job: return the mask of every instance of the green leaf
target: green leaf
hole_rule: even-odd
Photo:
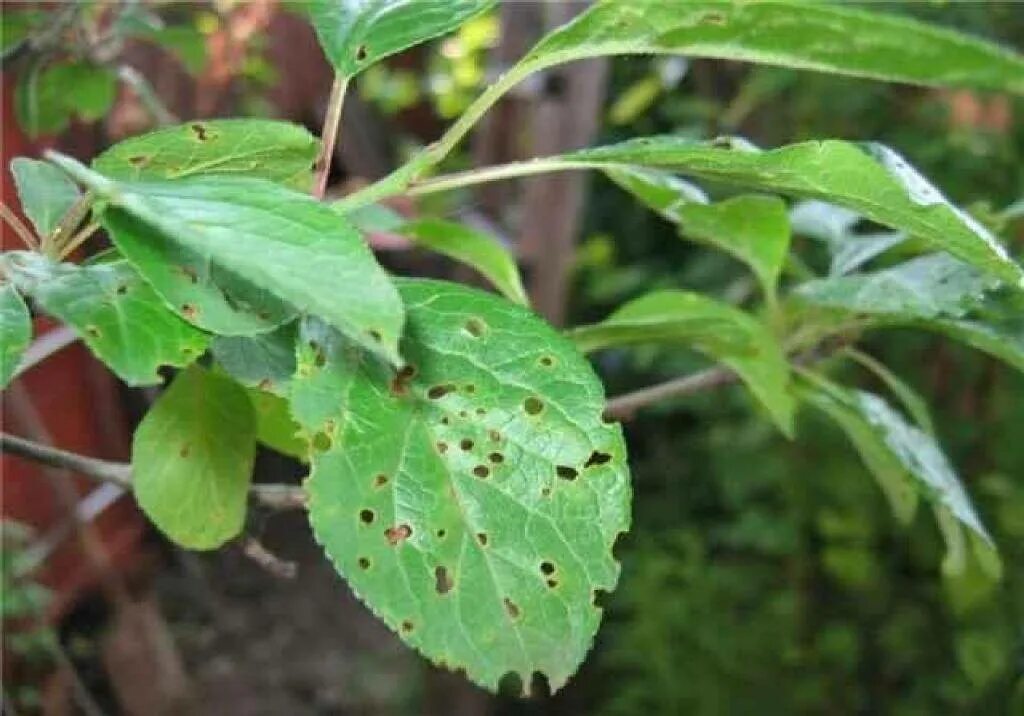
[[[494,5],[496,0],[293,0],[293,4],[302,7],[308,15],[326,55],[333,66],[345,78],[351,78],[370,65],[385,57],[452,31],[467,20]]]
[[[47,162],[19,157],[12,160],[10,165],[24,213],[31,221],[40,237],[46,237],[52,234],[65,214],[80,197],[80,193],[76,185],[60,170]]]
[[[926,403],[919,393],[883,364],[868,354],[851,348],[845,351],[846,355],[876,376],[900,402],[905,410],[919,427],[931,436],[935,434],[934,425]]]
[[[404,224],[399,231],[420,246],[442,254],[473,268],[483,275],[504,295],[512,301],[525,305],[529,302],[522,284],[515,260],[505,247],[492,238],[483,233],[456,223],[435,219],[422,219]]]
[[[816,200],[807,200],[797,204],[790,210],[790,225],[793,233],[822,241],[827,244],[832,255],[829,275],[836,276],[851,273],[873,259],[908,240],[903,232],[883,232],[861,233],[854,231],[855,225],[863,218],[856,212]]]
[[[553,691],[559,689],[578,667],[590,647],[602,613],[593,600],[616,583],[619,570],[611,546],[629,524],[630,485],[620,427],[603,422],[604,394],[599,380],[571,343],[522,307],[479,291],[436,281],[400,281],[399,288],[408,310],[408,326],[402,346],[409,366],[396,376],[382,363],[355,352],[341,341],[318,346],[320,361],[301,360],[293,391],[301,392],[318,371],[334,370],[347,379],[342,391],[323,395],[320,410],[295,411],[306,428],[317,433],[308,483],[310,520],[316,537],[355,592],[388,626],[435,663],[464,669],[471,680],[493,691],[510,671],[529,684],[533,672],[545,674]],[[329,422],[308,422],[297,413],[329,415]]]
[[[41,70],[33,70],[23,79],[16,97],[16,111],[19,124],[31,137],[59,132],[66,126],[71,116],[75,115],[88,122],[97,121],[108,114],[116,98],[117,90],[117,79],[113,72],[103,67],[83,62],[53,64]]]
[[[935,319],[917,324],[921,327],[943,333],[978,350],[985,352],[1024,372],[1024,317],[996,322],[969,320]]]
[[[189,74],[196,76],[201,74],[207,63],[207,57],[206,36],[195,28],[186,26],[169,26],[153,29],[143,33],[141,36],[162,47],[179,59]]]
[[[167,390],[159,397],[136,430],[132,447],[133,487],[138,504],[155,525],[177,544],[190,549],[204,550],[217,548],[240,533],[245,517],[247,496],[255,452],[256,420],[252,404],[245,390],[230,379],[193,366],[179,375]]]
[[[670,54],[738,60],[839,74],[935,86],[962,86],[1024,94],[1024,58],[1006,49],[969,36],[902,17],[824,3],[809,3],[797,0],[756,3],[701,0],[638,3],[619,0],[605,0],[546,37],[519,63],[532,71],[586,57],[629,54]]]
[[[197,177],[161,182],[113,182],[61,156],[56,160],[109,203],[100,218],[118,247],[165,298],[189,320],[218,334],[242,332],[211,327],[201,305],[180,302],[183,288],[233,289],[233,299],[219,298],[225,307],[241,306],[237,288],[244,287],[249,297],[265,290],[299,310],[321,316],[359,344],[399,364],[397,345],[403,322],[403,308],[396,290],[359,235],[342,217],[313,198],[263,180],[237,177]],[[199,260],[185,268],[168,262],[177,256],[169,248],[181,249]],[[174,273],[180,274],[175,284],[168,283]],[[191,283],[192,277],[203,278],[204,282]],[[265,327],[262,333],[284,320]]]
[[[880,145],[860,145],[834,140],[806,142],[763,152],[739,140],[696,141],[676,136],[658,136],[631,140],[613,145],[585,150],[523,166],[522,174],[569,168],[609,169],[628,164],[680,172],[691,176],[795,196],[816,198],[850,208],[873,220],[917,237],[930,248],[946,251],[1017,288],[1024,289],[1024,270],[1010,258],[1004,248],[986,228],[954,206],[896,153]]]
[[[972,267],[945,254],[933,254],[916,258],[877,272],[812,280],[797,287],[793,293],[801,300],[819,306],[861,314],[893,317],[898,319],[919,318],[929,319],[941,316],[960,317],[981,303],[986,292],[999,286],[997,281]]]
[[[690,203],[706,204],[710,202],[704,191],[695,185],[669,172],[627,165],[606,169],[605,173],[611,180],[669,221],[679,223],[679,210]]]
[[[163,302],[127,261],[117,260],[87,265],[56,263],[40,255],[27,252],[11,252],[5,255],[4,268],[14,274],[14,279],[45,311],[71,326],[93,352],[126,383],[134,386],[162,383],[158,370],[161,366],[185,366],[196,360],[206,349],[209,337],[168,310]]]
[[[307,192],[312,182],[312,167],[319,149],[319,141],[302,126],[280,121],[252,119],[221,119],[197,121],[162,129],[119,142],[94,159],[92,165],[95,170],[111,178],[126,180],[153,179],[175,179],[202,174],[261,178]]]
[[[300,425],[292,418],[287,400],[274,394],[255,389],[248,389],[248,394],[252,402],[257,422],[257,440],[271,449],[305,463],[309,461],[310,444],[299,435],[303,432]]]
[[[288,384],[296,370],[296,349],[297,331],[296,324],[292,321],[270,332],[251,337],[239,336],[216,336],[211,346],[211,352],[223,370],[236,380],[248,387],[257,387],[262,391],[282,395],[287,391]]]
[[[0,388],[5,387],[14,375],[22,356],[32,339],[32,324],[28,309],[16,288],[10,283],[0,284]]]
[[[699,294],[681,291],[666,290],[651,293],[627,303],[600,323],[575,329],[569,334],[581,350],[590,351],[612,346],[642,343],[675,343],[687,345],[723,363],[737,373],[767,410],[784,434],[792,436],[794,404],[789,391],[789,366],[784,353],[775,338],[765,325],[747,313]]]
[[[361,232],[391,232],[397,230],[408,221],[403,215],[383,204],[369,204],[352,211],[344,213],[345,218]]]
[[[933,437],[910,424],[881,398],[868,392],[847,389],[817,375],[804,371],[798,386],[801,397],[808,403],[832,417],[851,439],[866,464],[876,477],[889,497],[898,516],[905,522],[913,516],[918,494],[935,505],[949,510],[958,521],[991,546],[992,540],[976,513],[958,477]]]

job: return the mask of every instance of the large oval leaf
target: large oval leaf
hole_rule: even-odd
[[[39,255],[26,252],[13,252],[5,257],[5,266],[16,273],[16,278],[45,311],[73,327],[90,349],[126,383],[134,386],[162,383],[158,370],[161,366],[185,366],[196,360],[206,349],[210,337],[170,311],[161,299],[126,260],[118,259],[85,265],[57,263]]]
[[[494,5],[495,0],[292,0],[292,4],[303,8],[308,15],[327,57],[338,72],[345,78],[351,78],[370,65],[392,54],[452,31],[471,17]]]
[[[155,403],[136,430],[132,450],[133,486],[136,499],[147,516],[174,542],[191,549],[214,549],[239,534],[243,525],[252,468],[255,454],[256,420],[250,399],[245,390],[230,379],[194,366],[179,375]]]
[[[261,178],[305,191],[312,185],[312,170],[320,142],[303,127],[286,122],[256,119],[219,119],[197,121],[162,129],[118,142],[94,159],[91,166],[108,177],[127,180],[150,179],[173,179],[202,174],[212,174]]]
[[[619,427],[602,422],[604,399],[601,383],[570,342],[523,308],[473,289],[432,281],[402,281],[399,285],[409,316],[402,348],[408,366],[395,376],[385,365],[338,341],[327,343],[313,335],[312,353],[301,355],[292,401],[312,387],[305,409],[296,411],[307,430],[315,431],[312,473],[308,481],[310,519],[316,536],[355,591],[381,619],[434,662],[464,670],[478,684],[494,690],[505,673],[516,672],[526,684],[535,671],[543,674],[555,690],[579,667],[598,627],[601,611],[594,602],[598,592],[614,588],[619,570],[611,551],[616,537],[628,527],[630,490],[624,445]],[[325,393],[315,377],[326,370],[339,374],[339,393]],[[318,397],[324,403],[318,411],[308,403]]]
[[[32,339],[32,329],[30,316],[27,307],[13,284],[7,283],[0,285],[0,388],[5,387],[12,377],[24,352]]]

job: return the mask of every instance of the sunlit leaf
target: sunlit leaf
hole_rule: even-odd
[[[538,671],[558,690],[578,667],[590,647],[602,613],[593,603],[600,592],[614,588],[619,570],[610,550],[617,536],[628,527],[630,490],[621,429],[603,421],[604,395],[599,380],[571,343],[525,309],[481,291],[435,281],[400,281],[399,286],[409,317],[402,348],[408,367],[397,374],[336,336],[332,342],[299,342],[312,352],[301,355],[292,399],[324,370],[338,374],[338,392],[312,391],[296,414],[307,430],[314,432],[309,514],[314,533],[356,594],[391,628],[435,663],[464,670],[471,680],[494,691],[504,674],[516,673],[525,684]]]

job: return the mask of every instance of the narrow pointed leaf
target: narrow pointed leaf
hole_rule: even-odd
[[[47,162],[19,157],[12,160],[10,167],[24,212],[32,223],[40,237],[46,237],[52,234],[65,214],[80,197],[80,193],[77,187],[60,169]]]
[[[292,0],[291,4],[304,9],[315,29],[321,45],[330,62],[343,77],[350,78],[381,59],[395,53],[452,31],[467,20],[494,5],[496,0]]]
[[[248,491],[255,452],[256,420],[253,408],[246,390],[228,378],[193,366],[179,375],[154,404],[136,431],[132,447],[133,488],[140,507],[161,531],[180,546],[196,550],[214,549],[238,535],[243,527]]]
[[[16,288],[10,283],[0,284],[0,388],[6,387],[18,366],[22,356],[32,339],[32,328],[31,319],[28,309]]]
[[[125,383],[135,386],[159,384],[163,381],[158,372],[162,366],[184,367],[195,361],[206,349],[210,337],[173,313],[127,261],[122,259],[84,265],[57,263],[39,255],[26,252],[12,252],[6,256],[5,266],[15,273],[15,277],[43,310],[72,327],[96,356],[110,367]]]
[[[932,26],[904,17],[829,4],[786,0],[765,3],[718,0],[695,0],[660,2],[638,2],[603,0],[573,21],[548,35],[521,62],[521,73],[588,57],[629,54],[669,54],[737,60],[845,75],[934,86],[962,86],[1024,94],[1024,58],[997,45],[942,28]]]
[[[435,219],[423,219],[404,224],[399,231],[414,241],[417,245],[445,255],[467,265],[481,273],[504,295],[511,300],[524,305],[529,305],[514,258],[507,249],[494,239],[476,230],[451,222]]]
[[[514,672],[527,684],[535,671],[544,674],[555,691],[576,671],[589,648],[602,616],[594,597],[615,586],[619,570],[610,550],[617,536],[628,528],[630,489],[621,430],[602,421],[604,397],[600,381],[569,341],[521,307],[486,293],[442,282],[402,281],[399,285],[409,313],[403,348],[409,367],[395,376],[384,364],[346,348],[342,340],[317,345],[320,361],[301,359],[292,398],[320,371],[332,370],[348,378],[341,393],[322,396],[327,402],[319,412],[307,403],[304,415],[330,415],[327,421],[303,424],[317,433],[308,487],[310,520],[316,537],[358,596],[404,640],[437,664],[463,669],[471,680],[494,691],[503,675]]]
[[[93,160],[92,168],[108,177],[124,180],[157,179],[175,179],[204,174],[261,178],[306,192],[311,186],[314,162],[319,148],[319,141],[301,126],[285,122],[255,119],[219,119],[197,121],[166,128],[124,140],[111,147]]]
[[[612,181],[668,220],[674,223],[679,223],[679,214],[682,207],[692,203],[709,204],[709,199],[702,189],[670,172],[627,165],[606,169],[605,173]]]
[[[681,291],[658,291],[641,297],[624,305],[600,323],[575,329],[569,334],[583,352],[614,346],[642,343],[671,343],[688,346],[706,354],[735,371],[764,406],[786,436],[792,434],[794,405],[788,389],[789,367],[784,353],[772,334],[761,322],[741,310],[698,294]]]

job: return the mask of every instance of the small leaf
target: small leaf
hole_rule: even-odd
[[[302,430],[298,423],[291,416],[287,400],[274,394],[255,389],[247,389],[254,408],[257,422],[257,441],[282,454],[295,458],[301,462],[308,464],[310,445],[299,436]]]
[[[903,232],[885,232],[859,233],[853,230],[862,217],[856,212],[816,200],[809,200],[798,203],[790,210],[790,221],[793,233],[823,241],[829,246],[832,256],[829,273],[832,277],[849,274],[890,249],[906,242],[907,238]]]
[[[183,547],[200,550],[214,549],[238,535],[243,527],[248,491],[255,452],[256,420],[251,402],[245,390],[227,378],[194,366],[179,375],[155,403],[136,430],[132,452],[135,497],[145,514],[172,540]]]
[[[237,381],[248,387],[257,387],[262,391],[282,395],[287,391],[287,387],[296,369],[295,343],[297,339],[297,328],[294,322],[283,325],[271,332],[250,337],[240,336],[215,336],[210,350],[222,369]]]
[[[629,302],[600,323],[574,329],[570,335],[582,351],[590,351],[613,346],[640,343],[673,343],[687,345],[723,363],[736,372],[765,407],[784,434],[792,435],[794,403],[788,391],[789,367],[785,355],[770,331],[754,317],[736,308],[695,293],[665,290],[651,293]]]
[[[292,4],[302,7],[308,15],[326,55],[336,71],[346,78],[351,78],[367,67],[383,58],[452,31],[467,20],[494,5],[496,0],[293,0]]]
[[[134,386],[158,384],[163,382],[157,370],[162,366],[186,366],[195,361],[206,349],[210,337],[169,311],[163,302],[127,261],[123,259],[85,265],[54,262],[37,254],[26,252],[9,252],[5,257],[4,266],[45,311],[74,328],[90,349],[126,383]]]
[[[75,115],[88,122],[97,121],[108,114],[116,98],[117,90],[117,77],[108,69],[85,62],[56,63],[40,70],[32,70],[21,82],[16,98],[16,109],[19,125],[32,137],[62,131],[67,125],[70,116]]]
[[[545,674],[553,691],[561,687],[581,663],[598,627],[601,611],[593,602],[600,592],[614,588],[619,570],[610,550],[617,536],[628,528],[630,491],[624,444],[619,427],[602,422],[604,399],[601,383],[570,342],[523,308],[483,292],[436,281],[400,281],[399,288],[408,310],[408,326],[401,348],[409,363],[398,375],[341,339],[318,342],[320,361],[301,359],[292,398],[322,371],[334,371],[346,380],[334,394],[313,390],[324,402],[295,412],[306,429],[316,433],[309,481],[309,518],[317,539],[356,593],[392,629],[436,664],[463,669],[471,680],[493,691],[510,671],[527,683],[534,672]]]
[[[249,119],[217,119],[196,121],[162,129],[119,142],[94,159],[92,165],[95,170],[111,178],[125,180],[156,179],[175,179],[204,174],[261,178],[306,192],[311,187],[313,174],[312,167],[318,153],[319,141],[302,126],[280,121]]]
[[[862,314],[901,318],[932,318],[942,316],[960,317],[979,304],[987,291],[997,288],[998,282],[972,267],[945,254],[933,254],[915,258],[887,269],[870,273],[813,280],[800,285],[794,291],[795,296],[814,305]]]
[[[28,308],[13,284],[6,283],[0,286],[0,388],[5,387],[14,375],[22,356],[32,339],[32,324]]]
[[[265,291],[298,310],[321,316],[353,340],[395,363],[400,363],[397,345],[403,322],[403,307],[394,286],[356,231],[334,211],[308,196],[260,179],[233,177],[193,177],[171,181],[113,182],[58,154],[54,160],[109,202],[100,219],[121,251],[185,318],[215,333],[242,333],[211,326],[200,306],[180,302],[182,291],[200,285],[191,278],[209,279],[209,289],[231,290],[234,295],[220,297],[224,305],[233,309]],[[176,253],[168,247],[180,248],[196,262],[185,266],[170,264]],[[261,333],[288,319],[280,314],[268,317]],[[168,272],[181,274],[176,283],[170,285]],[[256,319],[267,306],[256,304]]]
[[[46,162],[19,157],[11,161],[10,165],[24,213],[31,221],[40,237],[46,237],[52,234],[65,214],[80,197],[80,193],[77,187],[61,170]]]
[[[410,238],[418,245],[442,254],[473,268],[482,274],[504,295],[511,300],[524,305],[529,303],[519,275],[515,260],[505,247],[492,238],[483,233],[456,223],[435,219],[422,219],[404,224],[400,229],[401,233]]]
[[[833,418],[851,439],[869,468],[876,476],[889,497],[898,516],[907,522],[913,514],[918,494],[936,505],[948,509],[957,520],[991,546],[992,540],[977,515],[963,486],[933,437],[911,425],[882,399],[870,393],[843,388],[821,376],[804,371],[799,386],[799,392],[804,400]]]
[[[698,0],[642,3],[604,0],[541,40],[519,64],[533,71],[587,57],[629,54],[669,54],[737,60],[876,79],[939,86],[963,86],[1024,94],[1024,58],[999,46],[975,38],[904,17],[827,4],[787,1],[757,3]]]

